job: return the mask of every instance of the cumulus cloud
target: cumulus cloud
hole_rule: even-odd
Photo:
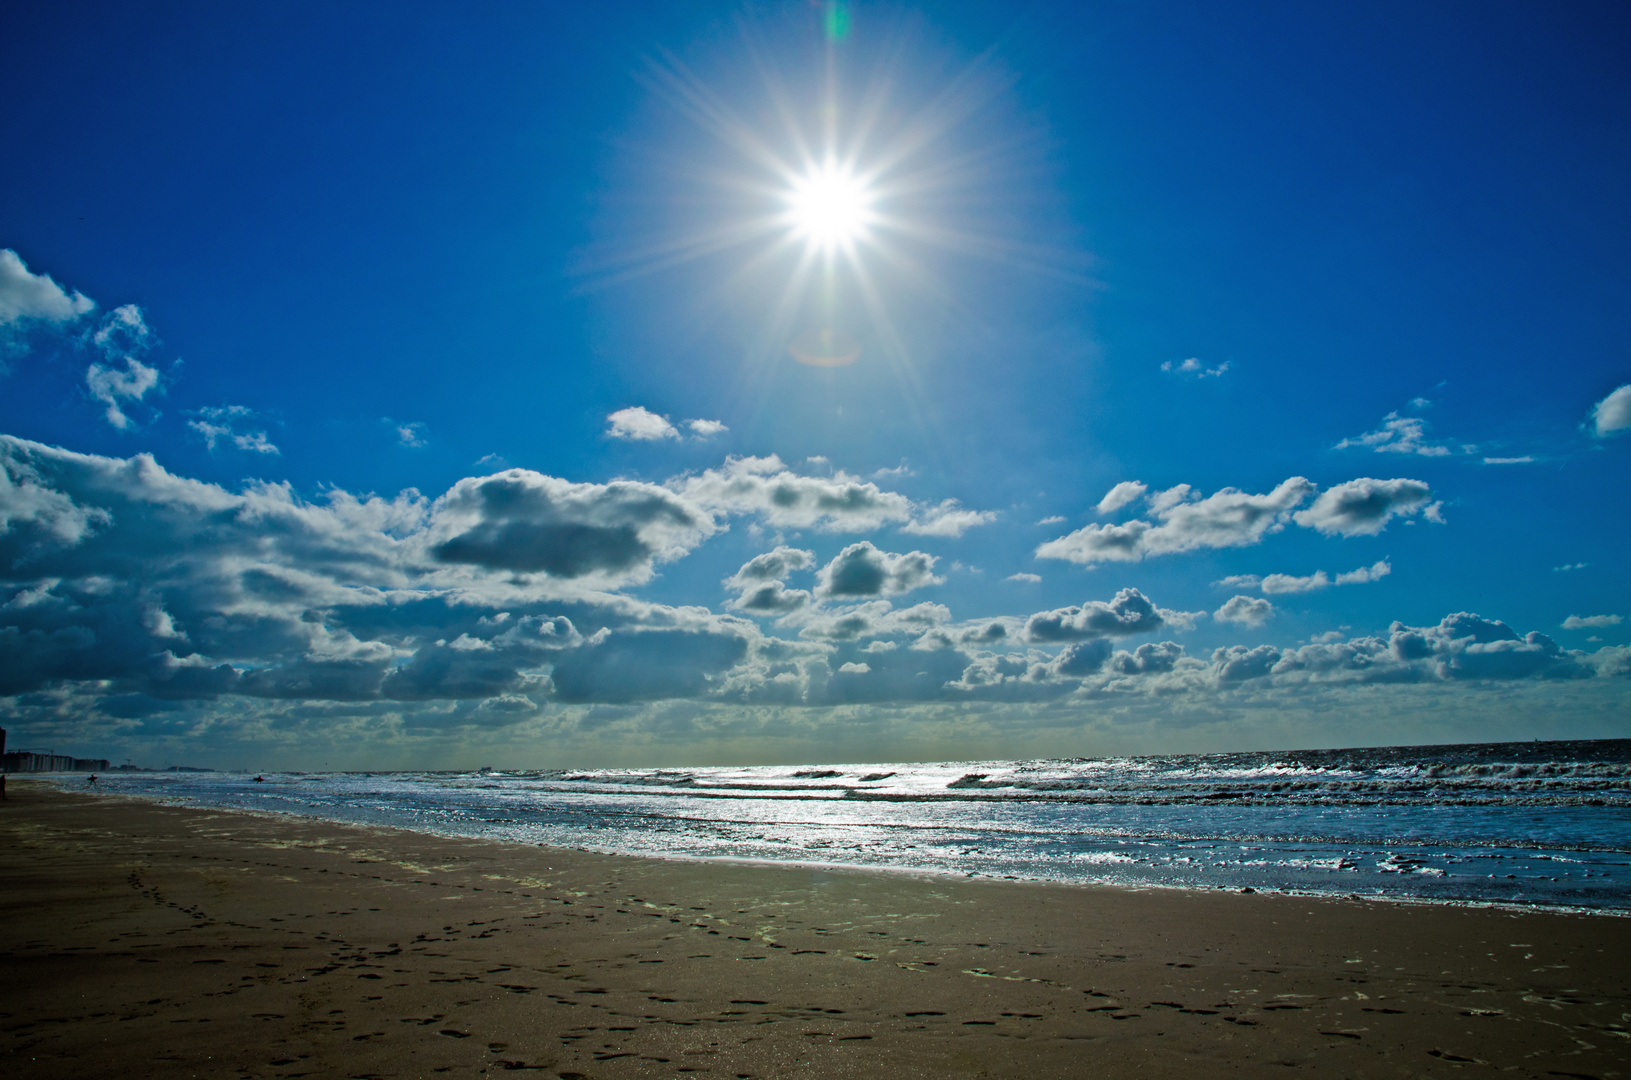
[[[638,405],[614,411],[607,416],[608,428],[606,433],[609,437],[634,441],[659,441],[665,439],[676,439],[680,437],[679,430],[664,417]]]
[[[824,599],[855,599],[897,595],[925,586],[943,584],[945,579],[933,575],[936,558],[917,550],[899,555],[883,552],[866,540],[849,546],[819,571],[816,594]]]
[[[870,531],[912,520],[912,503],[904,496],[882,490],[873,483],[856,480],[841,473],[828,477],[801,476],[788,470],[777,456],[762,457],[732,457],[722,466],[675,483],[678,492],[694,503],[720,513],[756,514],[772,527],[789,529],[818,528],[828,531]]]
[[[270,716],[386,715],[389,703],[447,703],[415,712],[391,705],[403,723],[504,725],[537,714],[546,704],[614,708],[658,701],[819,705],[985,701],[1088,702],[1099,696],[1257,693],[1257,688],[1351,683],[1611,678],[1631,676],[1631,650],[1569,651],[1542,634],[1519,635],[1503,624],[1464,613],[1423,628],[1394,624],[1386,634],[1282,649],[1249,643],[1193,658],[1170,640],[1117,652],[1116,639],[1172,627],[1188,616],[1162,609],[1137,590],[1055,611],[955,623],[945,605],[924,602],[897,610],[884,595],[915,587],[934,575],[930,557],[853,544],[823,568],[822,584],[843,596],[804,599],[793,612],[770,611],[797,639],[772,637],[749,618],[645,602],[607,589],[646,580],[665,559],[681,557],[721,526],[672,488],[636,483],[580,484],[521,470],[462,480],[441,496],[358,497],[333,489],[311,502],[281,484],[248,484],[238,491],[173,475],[148,456],[100,458],[0,436],[0,711],[15,716],[26,694],[101,718],[167,715],[188,704],[227,698],[212,716]],[[754,589],[815,572],[818,559],[806,549],[781,545],[746,562],[726,583],[746,611]]]
[[[1123,675],[1145,675],[1166,673],[1173,670],[1185,652],[1183,645],[1168,641],[1159,643],[1144,643],[1132,652],[1119,651],[1114,654],[1111,663],[1114,672]]]
[[[1615,389],[1593,406],[1590,419],[1593,432],[1598,437],[1617,435],[1631,429],[1631,384],[1626,384]]]
[[[1361,436],[1344,439],[1336,445],[1335,449],[1368,448],[1380,453],[1411,454],[1432,457],[1447,456],[1452,452],[1447,446],[1429,441],[1427,435],[1427,422],[1419,418],[1401,416],[1397,411],[1388,414],[1378,428]]]
[[[768,616],[782,616],[801,610],[812,603],[812,595],[808,590],[788,588],[782,581],[769,581],[747,587],[728,603],[731,608],[750,614]]]
[[[813,568],[817,560],[812,551],[780,545],[771,551],[757,556],[745,563],[727,583],[738,588],[755,583],[784,580],[793,572]]]
[[[1571,615],[1561,624],[1564,629],[1573,630],[1589,628],[1601,628],[1618,625],[1623,621],[1621,616],[1617,614],[1585,616]]]
[[[220,445],[230,445],[244,451],[274,455],[280,452],[278,447],[271,442],[265,430],[254,425],[255,415],[252,410],[242,406],[205,407],[195,411],[187,422],[188,428],[203,437],[209,450],[214,451]]]
[[[803,476],[790,471],[778,456],[728,458],[724,466],[671,482],[671,487],[692,502],[715,513],[756,515],[771,527],[785,529],[813,528],[831,532],[865,532],[892,526],[920,535],[957,536],[970,526],[994,520],[995,513],[962,510],[954,500],[927,507],[841,471],[825,476]]]
[[[1095,507],[1095,512],[1100,516],[1106,516],[1124,507],[1144,495],[1148,487],[1140,481],[1122,481],[1112,487]],[[1048,521],[1063,521],[1062,517]]]
[[[31,320],[52,323],[68,323],[95,308],[93,301],[77,292],[70,293],[59,285],[48,275],[32,273],[18,254],[10,249],[0,249],[0,329]]]
[[[699,418],[687,421],[686,426],[692,431],[693,435],[699,438],[710,438],[728,431],[727,425],[717,420]]]
[[[919,535],[954,538],[962,536],[969,528],[990,523],[997,519],[998,515],[995,511],[976,511],[962,508],[956,499],[948,499],[936,506],[920,508],[915,519],[900,527],[903,532]]]
[[[1256,575],[1233,575],[1212,583],[1216,587],[1229,589],[1257,588],[1267,595],[1304,593],[1322,590],[1329,587],[1369,583],[1379,580],[1391,573],[1391,565],[1383,559],[1368,567],[1363,567],[1331,577],[1323,569],[1305,577],[1276,573],[1260,577]]]
[[[1028,584],[1036,584],[1041,582],[1041,576],[1033,573],[1023,572],[1018,572],[1007,576],[1004,580]]]
[[[1236,595],[1220,607],[1214,614],[1214,618],[1221,622],[1229,622],[1251,627],[1256,627],[1267,621],[1274,613],[1273,605],[1268,600],[1241,595]]]
[[[796,616],[800,636],[812,640],[857,641],[890,636],[905,636],[920,637],[951,621],[951,613],[944,605],[928,602],[920,603],[904,609],[895,609],[888,600],[875,600],[837,609],[821,608]]]
[[[683,554],[715,529],[710,518],[666,489],[647,484],[577,484],[520,470],[462,481],[434,502],[409,491],[391,501],[330,490],[320,504],[300,500],[284,485],[251,484],[239,492],[174,476],[145,454],[124,460],[79,454],[0,436],[0,697],[75,681],[164,700],[206,699],[225,694],[284,700],[452,700],[521,694],[630,701],[703,692],[757,639],[750,624],[701,611],[644,604],[592,589],[644,580],[656,562]]]
[[[1437,677],[1462,679],[1473,678],[1510,679],[1548,672],[1573,676],[1575,665],[1550,637],[1535,631],[1521,637],[1505,623],[1465,612],[1448,616],[1435,627],[1414,628],[1395,622],[1390,629],[1387,649],[1394,660],[1404,662],[1426,662]]]
[[[1148,557],[1202,549],[1250,546],[1260,542],[1265,535],[1283,529],[1294,509],[1316,491],[1314,483],[1302,477],[1291,477],[1266,494],[1251,494],[1229,487],[1203,499],[1187,483],[1150,495],[1151,514],[1156,521],[1135,520],[1119,525],[1089,525],[1066,536],[1040,545],[1035,550],[1036,557],[1060,559],[1088,566],[1115,561],[1138,561]]]
[[[1371,583],[1377,581],[1391,573],[1391,565],[1385,560],[1380,560],[1370,566],[1357,568],[1355,570],[1339,574],[1335,577],[1334,584],[1338,586]]]
[[[1105,637],[1120,637],[1156,631],[1167,624],[1166,615],[1136,588],[1123,588],[1110,602],[1088,601],[1081,605],[1035,613],[1026,621],[1025,634],[1029,641],[1041,643],[1055,643]]]
[[[394,430],[398,440],[399,445],[412,449],[419,449],[427,446],[427,426],[421,422],[396,423],[387,419],[386,423],[390,424]]]
[[[723,584],[738,595],[729,604],[735,609],[758,615],[785,615],[808,606],[813,599],[809,590],[787,589],[785,579],[793,572],[814,568],[816,561],[814,552],[782,545],[748,561],[732,576],[724,580]]]
[[[1309,508],[1294,515],[1296,523],[1325,534],[1347,537],[1380,534],[1393,517],[1407,517],[1420,513],[1429,520],[1440,520],[1437,503],[1431,503],[1432,493],[1429,485],[1421,481],[1401,478],[1383,480],[1360,478],[1331,488],[1320,494]]]
[[[1220,377],[1232,368],[1231,362],[1226,361],[1214,367],[1208,368],[1194,356],[1181,361],[1164,361],[1159,368],[1164,372],[1184,375],[1199,379]]]
[[[516,573],[542,573],[565,579],[594,577],[617,583],[647,579],[655,562],[680,557],[716,530],[711,518],[663,486],[621,480],[606,484],[578,484],[526,470],[510,469],[489,477],[462,479],[436,503],[434,534],[440,539],[429,550],[436,560]]]

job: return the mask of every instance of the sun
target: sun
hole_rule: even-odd
[[[801,174],[791,177],[785,196],[787,208],[784,223],[813,250],[830,253],[838,249],[852,250],[857,242],[865,239],[877,216],[873,209],[875,195],[868,182],[852,169],[830,160],[809,167]]]

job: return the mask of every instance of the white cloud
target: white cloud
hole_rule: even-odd
[[[109,364],[93,363],[86,370],[86,385],[93,397],[107,406],[105,416],[109,423],[121,430],[127,429],[132,422],[123,409],[123,403],[138,402],[159,385],[159,374],[156,369],[141,362],[139,358],[153,346],[153,335],[136,305],[123,305],[109,313],[92,336],[91,342]],[[112,365],[123,361],[123,371]]]
[[[1567,572],[1588,567],[1590,564],[1586,562],[1576,562],[1576,563],[1557,566],[1552,568],[1554,572]]]
[[[1158,521],[1133,520],[1121,525],[1089,525],[1062,538],[1043,543],[1034,550],[1037,557],[1060,559],[1091,566],[1102,562],[1137,561],[1147,557],[1201,549],[1250,546],[1260,542],[1266,534],[1283,529],[1293,509],[1316,491],[1315,484],[1302,477],[1291,477],[1266,494],[1250,494],[1230,487],[1200,499],[1189,485],[1179,485],[1150,497],[1151,513]]]
[[[423,422],[395,423],[387,421],[392,424],[401,446],[414,449],[419,449],[427,446],[427,427]]]
[[[824,599],[855,599],[897,595],[929,585],[943,584],[945,579],[933,575],[936,558],[919,551],[896,555],[881,551],[868,541],[861,541],[847,547],[819,572],[816,594]]]
[[[1019,572],[1006,577],[1004,580],[1021,583],[1034,584],[1040,583],[1042,580],[1041,576],[1033,573],[1023,572]]]
[[[438,562],[520,574],[539,573],[562,579],[585,578],[613,583],[644,581],[651,575],[653,563],[680,557],[717,529],[709,515],[664,487],[619,480],[608,484],[578,484],[522,469],[512,469],[487,477],[462,479],[435,503],[429,555]]]
[[[1231,575],[1222,579],[1212,582],[1213,587],[1224,589],[1257,588],[1261,585],[1262,579],[1259,575]]]
[[[1079,605],[1033,614],[1026,620],[1025,633],[1028,640],[1038,643],[1057,643],[1105,637],[1118,637],[1153,632],[1167,625],[1167,617],[1170,613],[1158,608],[1136,588],[1124,588],[1109,602],[1089,601]]]
[[[1382,559],[1369,567],[1363,567],[1337,575],[1334,583],[1338,586],[1369,583],[1377,581],[1391,573],[1391,564]]]
[[[1512,457],[1493,457],[1487,456],[1483,458],[1483,463],[1487,465],[1503,465],[1532,463],[1538,460],[1531,455]]]
[[[1407,517],[1419,512],[1430,520],[1440,520],[1437,504],[1428,504],[1432,496],[1430,487],[1422,481],[1398,478],[1386,480],[1360,478],[1333,487],[1320,494],[1309,508],[1294,515],[1296,522],[1325,534],[1348,537],[1379,534],[1394,516]]]
[[[93,363],[86,371],[86,384],[92,396],[106,405],[105,417],[115,428],[126,430],[132,422],[121,407],[121,401],[139,401],[159,384],[158,370],[128,357],[123,371]]]
[[[1214,618],[1222,622],[1230,622],[1252,627],[1259,626],[1270,618],[1274,612],[1273,606],[1268,600],[1240,595],[1236,595],[1220,607],[1214,614]]]
[[[1216,584],[1226,587],[1259,587],[1265,595],[1306,593],[1321,590],[1333,586],[1342,586],[1374,582],[1391,573],[1391,565],[1384,560],[1370,566],[1339,574],[1333,579],[1322,570],[1312,575],[1302,577],[1283,574],[1270,574],[1259,579],[1248,577],[1230,578]]]
[[[701,419],[693,419],[686,422],[686,425],[697,438],[709,438],[724,433],[730,429],[719,420]]]
[[[912,504],[905,496],[882,490],[872,483],[852,478],[841,472],[828,477],[801,476],[788,470],[777,456],[762,457],[730,457],[723,466],[673,483],[680,493],[697,504],[719,513],[756,514],[773,527],[788,529],[819,528],[829,531],[868,531],[912,521]]]
[[[0,249],[0,329],[28,320],[58,323],[71,321],[95,308],[93,301],[77,292],[69,293],[47,275],[31,273],[19,255],[11,249]]]
[[[1609,614],[1607,615],[1585,616],[1570,615],[1562,624],[1562,628],[1572,630],[1591,628],[1601,628],[1619,625],[1623,620],[1619,614]]]
[[[1111,488],[1095,507],[1095,511],[1100,517],[1113,513],[1144,495],[1148,487],[1140,481],[1124,481],[1118,483]],[[1062,518],[1051,519],[1061,521]]]
[[[812,551],[781,545],[771,551],[754,557],[723,582],[726,588],[738,594],[729,603],[729,607],[752,614],[782,616],[806,607],[812,602],[812,594],[806,590],[785,588],[785,579],[793,572],[814,568],[817,559]]]
[[[893,635],[919,636],[950,621],[951,613],[944,605],[927,602],[896,610],[888,600],[873,600],[838,610],[824,609],[796,616],[801,637],[818,641],[857,641]]]
[[[739,588],[765,581],[784,581],[792,572],[813,568],[816,562],[814,552],[785,545],[780,545],[771,551],[757,556],[747,562],[730,578],[726,579],[726,584],[734,588]]]
[[[827,476],[803,476],[790,471],[778,457],[729,457],[722,467],[671,481],[670,487],[714,513],[756,515],[771,527],[783,529],[815,528],[831,532],[866,532],[892,526],[917,535],[956,537],[972,526],[987,523],[997,517],[994,512],[965,510],[952,499],[936,505],[919,505],[903,495],[882,489],[874,483],[839,471]]]
[[[1618,387],[1593,406],[1591,413],[1591,421],[1594,433],[1599,437],[1615,435],[1631,428],[1631,383]]]
[[[745,588],[727,603],[728,607],[751,615],[768,616],[784,616],[808,607],[812,604],[812,595],[808,590],[788,588],[783,581],[766,581]]]
[[[1301,577],[1277,573],[1264,576],[1258,584],[1263,593],[1268,595],[1305,593],[1326,589],[1332,584],[1331,580],[1322,569],[1311,576]]]
[[[0,436],[0,697],[9,717],[56,701],[94,724],[186,708],[229,724],[287,723],[303,739],[346,710],[390,724],[508,724],[552,704],[589,707],[663,701],[746,705],[1059,701],[1073,716],[1135,693],[1205,709],[1237,692],[1343,684],[1631,677],[1631,649],[1565,650],[1543,634],[1519,635],[1503,624],[1461,612],[1427,628],[1396,624],[1380,636],[1314,642],[1293,650],[1247,643],[1193,658],[1170,640],[1116,652],[1112,640],[1173,627],[1194,617],[1160,608],[1136,589],[1063,609],[955,623],[945,605],[924,602],[897,611],[883,596],[931,581],[933,557],[853,545],[824,569],[831,600],[860,599],[839,609],[811,597],[792,612],[770,610],[798,639],[769,637],[754,621],[697,607],[666,607],[607,590],[647,581],[660,563],[684,556],[720,529],[711,512],[668,487],[629,482],[581,484],[522,470],[460,480],[441,496],[357,497],[336,489],[308,502],[283,484],[250,484],[236,491],[174,475],[149,456],[101,458]],[[759,585],[778,585],[817,566],[814,553],[783,544],[746,562],[726,583],[742,602]],[[720,714],[720,723],[758,723],[753,712]]]
[[[1063,516],[1057,515],[1051,515],[1038,520],[1035,524],[1042,526],[1064,523],[1067,519]]]
[[[1165,361],[1159,367],[1164,372],[1186,375],[1199,379],[1220,377],[1231,369],[1232,363],[1227,361],[1215,367],[1208,368],[1196,358],[1192,357],[1179,362]]]
[[[242,406],[205,407],[195,411],[187,422],[187,427],[202,436],[208,449],[213,452],[221,442],[229,443],[241,450],[264,454],[279,454],[279,448],[271,443],[265,429],[249,426],[254,419],[254,412]]]
[[[1426,433],[1427,422],[1417,417],[1402,417],[1396,411],[1388,414],[1377,429],[1360,436],[1344,439],[1336,445],[1335,449],[1368,448],[1380,453],[1395,453],[1434,457],[1450,455],[1451,451],[1448,447],[1428,441]]]
[[[922,507],[917,512],[918,518],[900,527],[903,532],[918,535],[954,538],[959,537],[969,528],[991,523],[1000,516],[994,511],[977,511],[965,509],[955,499],[948,499],[933,507]]]
[[[612,412],[607,417],[609,426],[606,433],[609,437],[637,441],[656,441],[679,438],[680,433],[667,419],[640,406],[634,406]]]

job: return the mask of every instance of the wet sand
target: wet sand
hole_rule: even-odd
[[[553,1077],[947,1077],[1471,1076],[1613,1078],[1631,1075],[1631,918],[1442,908],[1256,894],[1151,892],[622,858],[225,812],[171,808],[14,781],[0,815],[0,1052],[12,1077],[422,1077],[508,1072]]]

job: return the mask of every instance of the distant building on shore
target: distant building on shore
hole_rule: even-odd
[[[110,770],[110,763],[108,759],[75,758],[71,756],[55,754],[48,750],[40,751],[21,750],[6,752],[6,729],[0,727],[0,772],[105,772]]]
[[[7,773],[70,772],[107,772],[111,767],[108,759],[75,758],[71,756],[54,754],[48,751],[23,751],[6,752],[0,756],[0,771]]]
[[[6,753],[0,757],[0,769],[7,773],[64,772],[109,772],[110,764],[109,759],[92,759],[53,754],[48,752],[18,751]]]

